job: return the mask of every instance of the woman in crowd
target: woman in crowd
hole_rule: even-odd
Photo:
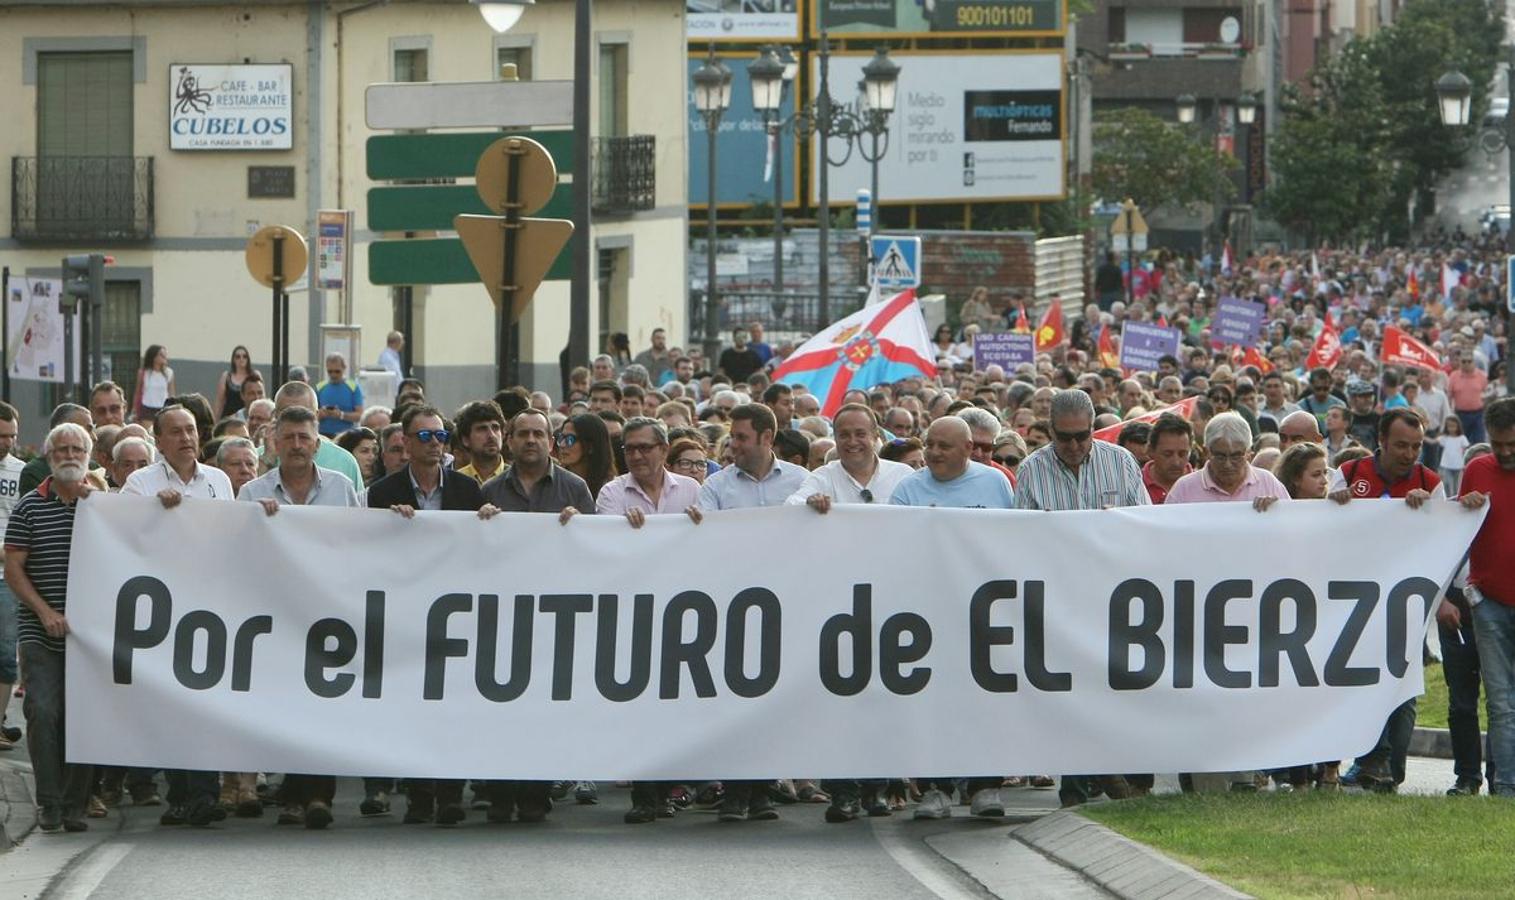
[[[236,415],[243,407],[242,388],[244,382],[253,370],[248,349],[244,346],[238,345],[233,349],[229,368],[222,372],[217,386],[214,407],[220,418]]]
[[[133,406],[135,418],[139,421],[150,421],[167,403],[168,398],[177,393],[173,370],[168,364],[168,355],[165,346],[154,344],[149,346],[144,354],[141,368],[138,373]]]
[[[597,496],[601,487],[619,474],[616,467],[608,429],[604,421],[594,414],[582,414],[571,417],[554,436],[554,452],[560,465],[584,479],[589,488],[591,496]]]
[[[380,473],[376,470],[379,454],[379,443],[377,434],[370,428],[360,426],[341,433],[336,440],[337,445],[352,454],[357,461],[364,480],[364,485],[354,485],[360,491],[372,483]]]
[[[669,449],[667,457],[667,467],[671,472],[692,478],[702,485],[709,473],[709,461],[701,444],[692,438],[683,438],[674,441]]]
[[[902,462],[914,469],[920,469],[926,466],[923,444],[917,437],[898,438],[884,445],[880,455],[882,459],[894,462]]]

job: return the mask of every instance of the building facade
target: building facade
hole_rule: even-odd
[[[102,3],[85,0],[18,0],[0,8],[0,116],[0,154],[11,159],[12,189],[0,197],[0,260],[15,276],[56,277],[63,253],[109,252],[103,346],[112,374],[129,389],[146,346],[166,345],[180,390],[212,393],[234,345],[245,344],[266,374],[273,347],[269,291],[250,278],[243,257],[248,236],[266,224],[288,225],[308,237],[315,275],[318,211],[343,208],[354,213],[348,293],[305,286],[291,293],[291,362],[320,368],[325,324],[361,328],[360,364],[372,366],[399,317],[399,287],[369,282],[369,248],[378,240],[412,236],[371,231],[366,162],[365,88],[380,81],[491,81],[510,62],[523,80],[571,80],[574,3],[539,0],[507,34],[495,35],[466,0],[253,0],[236,4],[179,0]],[[638,173],[635,192],[613,179],[596,178],[590,322],[591,350],[616,331],[643,347],[656,326],[683,340],[687,220],[683,5],[673,0],[602,0],[594,5],[591,120],[597,168]],[[483,286],[476,283],[414,286],[412,350],[415,372],[444,407],[490,393],[495,385],[495,313]],[[552,279],[542,284],[520,324],[521,381],[558,394],[560,352],[567,344],[569,283]],[[12,399],[21,407],[29,437],[57,394],[30,382],[12,382]],[[222,96],[246,101],[236,115],[198,109],[227,101]]]

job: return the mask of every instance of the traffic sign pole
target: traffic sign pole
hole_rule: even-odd
[[[500,289],[502,296],[511,302],[501,302],[499,309],[499,323],[497,377],[499,390],[503,390],[519,382],[517,367],[518,355],[513,344],[517,339],[514,327],[516,279],[517,238],[520,227],[520,210],[521,156],[524,151],[518,145],[506,147],[507,160],[505,220],[503,226],[503,263]]]
[[[287,380],[288,376],[286,355],[287,349],[287,333],[283,326],[282,292],[283,280],[283,258],[284,236],[277,234],[273,237],[272,288],[272,302],[273,314],[271,339],[273,344],[273,370],[277,377],[277,385],[282,386]]]
[[[1132,238],[1133,212],[1134,206],[1128,205],[1124,212],[1126,224],[1126,249],[1128,276],[1127,281],[1127,309],[1134,308],[1134,282],[1135,278],[1134,259],[1134,242]]]
[[[286,289],[291,274],[303,271],[309,258],[305,239],[298,231],[283,225],[270,225],[260,229],[249,239],[246,248],[246,265],[253,278],[272,291],[272,370],[280,385],[287,381],[290,366],[289,339],[290,320],[288,295]]]

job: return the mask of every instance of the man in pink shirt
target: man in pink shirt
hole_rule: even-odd
[[[1474,352],[1469,348],[1460,351],[1458,368],[1448,375],[1447,392],[1453,408],[1461,423],[1463,432],[1471,445],[1486,441],[1486,433],[1483,421],[1483,393],[1488,384],[1487,374],[1476,368]]]
[[[1288,490],[1271,472],[1251,465],[1249,459],[1251,440],[1250,428],[1239,414],[1228,412],[1217,415],[1206,424],[1204,437],[1209,459],[1204,467],[1178,479],[1166,496],[1165,505],[1199,502],[1252,501],[1255,508],[1262,511],[1279,499],[1289,500]]]
[[[666,427],[660,420],[646,417],[633,417],[623,427],[624,449],[628,473],[614,478],[602,487],[596,500],[596,511],[600,514],[625,515],[633,527],[641,527],[647,514],[688,513],[698,521],[698,512],[690,513],[697,503],[700,486],[694,479],[670,472],[665,465],[669,444]]]

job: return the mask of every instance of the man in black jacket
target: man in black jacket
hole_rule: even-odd
[[[478,511],[484,504],[479,484],[474,478],[444,468],[444,452],[450,437],[440,411],[431,406],[421,405],[407,411],[401,422],[409,464],[371,485],[367,499],[370,508],[389,508],[408,520],[421,510],[455,510]],[[403,821],[407,824],[421,824],[434,820],[440,827],[460,824],[467,816],[462,802],[463,781],[450,779],[410,779],[407,808]],[[387,813],[387,801],[382,792],[385,785],[376,779],[365,779],[365,799],[361,810],[366,816]]]

